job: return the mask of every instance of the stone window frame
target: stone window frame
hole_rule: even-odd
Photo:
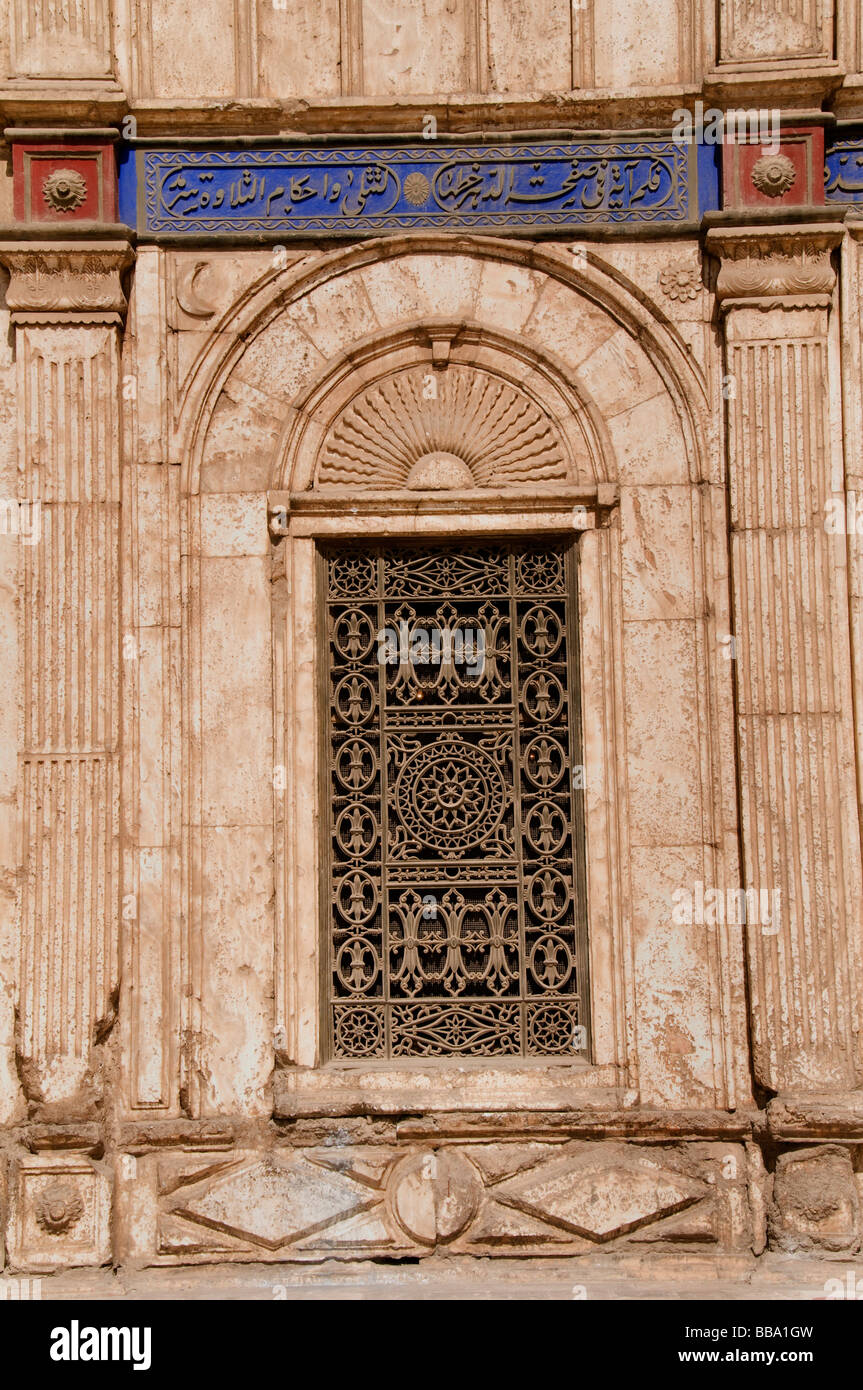
[[[274,1077],[275,1112],[280,1115],[344,1113],[357,1106],[370,1113],[479,1109],[569,1109],[579,1105],[614,1106],[633,1101],[631,946],[622,867],[627,857],[622,729],[620,567],[616,488],[609,483],[533,493],[454,494],[382,499],[271,492],[267,500],[271,518],[278,517],[273,612],[275,763],[285,767],[286,793],[276,797],[276,1033],[280,1063]],[[575,506],[587,522],[579,544],[578,626],[585,793],[587,912],[592,1059],[558,1059],[322,1060],[323,933],[320,910],[321,686],[324,657],[318,638],[319,583],[318,546],[323,541],[437,539],[559,535],[572,529]]]
[[[330,514],[334,537],[355,538],[362,509],[381,512],[394,537],[416,535],[416,517],[453,507],[467,517],[503,511],[511,535],[511,516],[558,507],[549,529],[559,529],[559,513],[618,488],[620,431],[589,377],[551,344],[526,339],[509,323],[486,323],[486,315],[441,319],[433,304],[418,305],[403,319],[400,300],[370,334],[358,337],[347,324],[321,370],[282,408],[278,344],[254,390],[268,410],[245,440],[251,471],[247,493],[290,503],[271,588],[270,646],[275,655],[273,765],[289,773],[287,711],[308,685],[305,673],[296,687],[293,648],[315,609],[293,616],[299,582],[315,596],[294,549],[316,533],[314,522],[298,520],[304,504]],[[616,506],[586,547],[582,571],[582,686],[587,777],[587,862],[594,1047],[594,1067],[575,1076],[534,1063],[518,1077],[500,1063],[481,1083],[466,1079],[467,1063],[435,1073],[390,1069],[388,1084],[367,1068],[354,1076],[320,1067],[304,1017],[318,1002],[303,998],[295,960],[298,949],[290,860],[294,828],[284,816],[292,791],[274,792],[274,959],[273,1062],[262,1107],[278,1116],[464,1110],[611,1110],[638,1105],[642,1069],[651,1085],[651,1060],[640,1052],[635,969],[641,905],[632,903],[627,728],[622,695],[625,593],[619,529],[624,523]],[[177,944],[187,987],[179,1027],[184,1040],[181,1100],[197,1113],[206,1079],[198,1058],[202,1024],[203,854],[201,823],[201,538],[197,496],[218,487],[201,485],[213,450],[208,430],[221,403],[233,428],[249,407],[249,392],[241,377],[231,384],[247,349],[296,302],[385,264],[416,256],[475,260],[530,268],[534,300],[551,280],[577,305],[588,300],[634,340],[632,351],[618,354],[622,375],[642,397],[640,347],[667,394],[667,409],[677,420],[686,482],[712,485],[699,490],[699,534],[708,558],[717,544],[712,497],[719,479],[711,450],[716,440],[705,381],[677,334],[634,294],[627,279],[592,255],[574,264],[564,248],[529,246],[492,238],[431,236],[375,239],[310,262],[302,257],[241,300],[198,360],[172,435],[180,463],[179,493],[190,500],[180,537],[185,563],[181,625],[182,660],[188,674],[182,712],[184,824],[189,824],[181,851],[182,940]],[[464,362],[518,383],[533,366],[538,396],[570,443],[573,482],[544,483],[541,497],[513,481],[506,497],[492,484],[465,496],[409,493],[370,480],[339,497],[318,491],[315,462],[328,427],[349,396],[404,364]],[[733,1099],[736,1080],[728,1044],[732,981],[720,947],[715,995],[710,995],[722,1041],[717,1095]],[[717,619],[705,608],[698,715],[710,724]],[[644,458],[624,457],[621,490],[655,468],[655,479],[665,478],[663,434],[644,441]],[[709,753],[709,825],[717,827],[727,786],[716,775]],[[717,591],[709,569],[700,575],[724,614],[721,569]],[[450,518],[442,517],[439,535],[452,536]],[[334,522],[340,501],[350,518]]]

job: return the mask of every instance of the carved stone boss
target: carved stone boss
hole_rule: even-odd
[[[19,775],[22,896],[19,1047],[29,1099],[81,1104],[94,1079],[98,1046],[112,1022],[117,973],[118,874],[119,584],[118,533],[120,498],[120,378],[119,335],[126,306],[120,275],[133,258],[127,242],[106,240],[1,244],[0,259],[11,275],[7,299],[16,331],[19,473],[23,497],[40,503],[41,533],[37,544],[21,548],[22,592],[23,739]]]
[[[838,226],[811,223],[777,228],[711,229],[707,247],[721,260],[716,292],[725,320],[733,596],[736,649],[737,736],[745,886],[773,895],[770,927],[747,927],[754,1073],[759,1084],[772,1091],[850,1090],[859,1085],[860,863],[854,761],[845,545],[824,526],[832,469],[827,362],[828,313],[834,282],[831,253],[842,237]]]

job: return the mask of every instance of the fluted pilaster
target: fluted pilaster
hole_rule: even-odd
[[[724,314],[733,601],[736,644],[737,746],[745,887],[770,894],[769,924],[747,926],[753,1059],[757,1081],[769,1091],[852,1089],[860,1080],[858,1004],[860,979],[861,888],[854,752],[847,577],[844,540],[826,525],[837,467],[828,378],[828,319],[835,276],[830,257],[842,231],[827,224],[712,229],[707,246],[722,261],[716,291]]]
[[[7,297],[16,331],[19,469],[22,497],[37,505],[41,526],[35,543],[21,549],[22,722],[20,752],[21,940],[18,1047],[29,1099],[66,1103],[86,1089],[95,1069],[94,1049],[111,1027],[116,1000],[119,881],[119,685],[120,331],[125,303],[119,276],[132,257],[126,242],[0,244],[0,259],[12,275]]]

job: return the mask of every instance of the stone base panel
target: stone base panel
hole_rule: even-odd
[[[95,1128],[63,1133],[59,1127],[33,1127],[24,1146],[5,1156],[6,1269],[23,1274],[108,1265],[135,1267],[222,1262],[260,1263],[420,1259],[430,1255],[538,1257],[681,1251],[706,1255],[760,1255],[767,1247],[786,1253],[855,1254],[861,1245],[859,1148],[854,1144],[778,1145],[765,1131],[757,1144],[732,1117],[725,1117],[728,1137],[684,1138],[645,1132],[639,1140],[572,1138],[556,1117],[512,1130],[472,1115],[432,1133],[427,1121],[327,1120],[302,1123],[288,1134],[252,1132],[226,1121],[202,1122],[185,1139],[157,1124],[126,1137],[124,1149],[106,1157]],[[69,1141],[89,1145],[88,1152],[52,1147]]]

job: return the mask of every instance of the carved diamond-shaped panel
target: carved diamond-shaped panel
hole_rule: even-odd
[[[370,1207],[378,1200],[353,1180],[318,1167],[300,1157],[284,1161],[265,1159],[215,1182],[204,1194],[194,1197],[175,1212],[187,1219],[246,1240],[270,1250],[300,1239]]]
[[[534,1215],[566,1230],[598,1242],[608,1241],[689,1206],[707,1195],[709,1190],[706,1184],[646,1160],[622,1158],[616,1161],[596,1157],[562,1158],[505,1181],[493,1190],[496,1201]]]
[[[729,1142],[677,1142],[661,1150],[619,1141],[559,1140],[460,1141],[351,1143],[334,1135],[334,1142],[303,1151],[283,1146],[268,1154],[251,1151],[151,1154],[144,1165],[160,1209],[156,1248],[159,1261],[248,1260],[370,1259],[383,1255],[420,1257],[442,1251],[485,1255],[584,1254],[595,1248],[714,1246],[730,1250],[749,1250],[753,1236],[747,1193],[747,1160],[741,1145]],[[45,1220],[52,1221],[61,1197],[54,1193]]]

